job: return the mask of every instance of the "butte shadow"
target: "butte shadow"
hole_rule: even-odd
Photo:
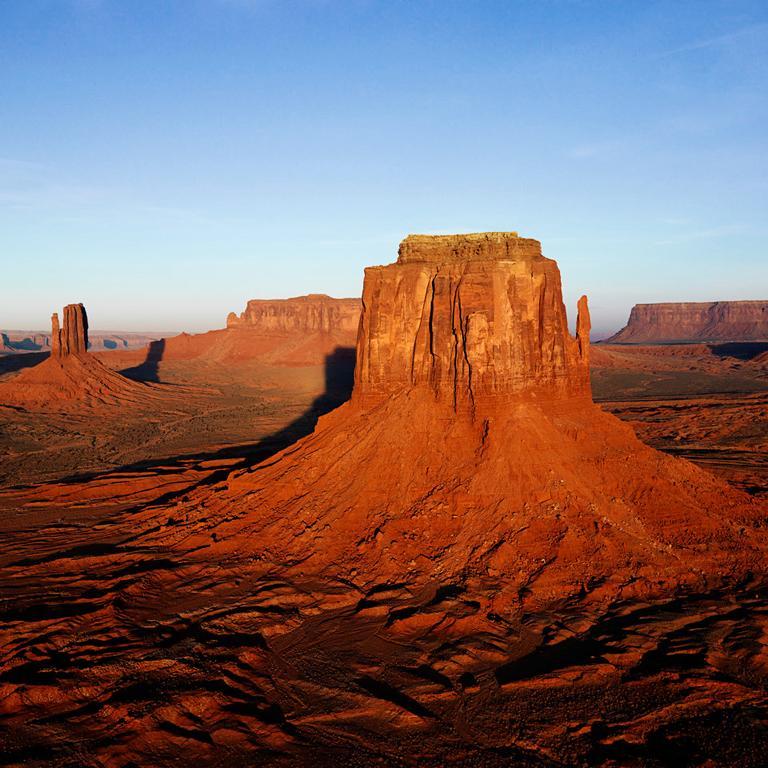
[[[131,463],[105,471],[75,474],[58,480],[55,484],[73,485],[122,474],[157,472],[158,476],[169,475],[184,470],[200,468],[204,465],[226,460],[227,464],[222,469],[206,474],[204,478],[192,485],[165,497],[166,501],[185,494],[194,487],[220,482],[236,469],[245,469],[264,461],[312,432],[320,418],[350,399],[352,391],[355,361],[355,349],[348,347],[339,347],[325,357],[324,370],[325,389],[312,402],[302,414],[282,428],[253,442],[232,445],[212,451],[186,452],[181,454]],[[136,380],[143,381],[142,374],[136,374]],[[124,369],[120,375],[127,375]]]
[[[121,369],[120,374],[132,380],[146,382],[160,382],[160,364],[164,355],[167,340],[163,338],[149,343],[147,349],[145,360],[137,366]]]

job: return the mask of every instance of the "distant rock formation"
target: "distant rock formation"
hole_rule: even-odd
[[[310,295],[280,300],[269,300],[255,299],[248,301],[245,311],[238,316],[233,312],[227,316],[227,328],[247,328],[263,332],[308,333],[356,332],[360,314],[360,299],[337,299],[321,294]]]
[[[85,407],[97,407],[141,402],[147,395],[147,386],[136,383],[107,368],[103,363],[88,353],[88,320],[85,308],[81,303],[64,306],[62,324],[57,313],[53,313],[51,320],[52,329],[50,339],[51,356],[36,366],[24,369],[17,376],[0,384],[0,403],[33,410],[63,409],[68,410]]]
[[[605,341],[609,343],[661,343],[700,341],[737,341],[768,340],[768,301],[723,301],[719,302],[694,302],[638,304],[632,308],[627,326]]]
[[[139,349],[151,342],[161,338],[163,334],[157,333],[126,332],[120,331],[94,331],[88,328],[87,335],[87,347],[89,352]],[[31,352],[45,352],[50,351],[57,356],[53,349],[55,341],[59,340],[58,336],[54,339],[49,331],[20,330],[2,329],[0,333],[0,354],[15,354]],[[57,312],[55,322],[52,316],[52,324],[60,320]]]

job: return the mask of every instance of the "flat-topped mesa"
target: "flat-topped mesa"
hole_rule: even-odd
[[[591,396],[589,377],[589,316],[585,297],[579,302],[578,339],[569,335],[561,291],[561,278],[556,262],[542,256],[539,241],[517,237],[516,232],[442,236],[410,236],[401,243],[399,259],[394,265],[366,268],[353,397],[357,403],[372,403],[405,388],[430,389],[439,400],[450,401],[457,410],[519,396],[553,399]]]
[[[287,299],[271,300],[255,299],[248,301],[245,311],[238,316],[234,313],[230,313],[227,319],[227,328],[245,328],[268,333],[292,333],[296,332],[309,333],[355,332],[359,323],[360,299],[339,299],[321,294],[310,295]]]
[[[629,344],[720,341],[768,341],[768,300],[759,301],[747,300],[742,301],[694,302],[677,302],[638,304],[632,308],[627,326],[605,341],[612,343],[625,343]]]
[[[66,305],[63,311],[63,323],[60,328],[58,313],[52,314],[52,323],[51,346],[52,357],[59,358],[86,353],[88,349],[88,321],[86,312],[83,303]]]

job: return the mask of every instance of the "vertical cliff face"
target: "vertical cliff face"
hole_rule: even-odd
[[[244,312],[239,315],[231,312],[227,319],[227,328],[247,328],[262,332],[295,333],[314,333],[355,332],[359,321],[360,303],[358,299],[338,299],[320,294],[312,294],[305,296],[279,300],[250,300]]]
[[[369,403],[406,387],[430,389],[438,399],[451,401],[457,409],[524,394],[545,398],[589,395],[589,318],[585,296],[579,303],[578,339],[570,337],[562,298],[560,273],[555,262],[542,255],[539,241],[517,237],[517,233],[486,233],[450,236],[408,236],[400,246],[398,262],[388,266],[366,268],[362,312],[358,340],[354,398]]]
[[[83,303],[66,305],[63,311],[63,323],[60,328],[58,313],[53,313],[52,320],[51,348],[53,357],[59,358],[86,353],[88,348],[88,321],[86,312]]]
[[[721,302],[695,302],[638,304],[632,308],[627,325],[607,341],[614,343],[642,343],[704,341],[768,340],[768,301],[725,301]]]

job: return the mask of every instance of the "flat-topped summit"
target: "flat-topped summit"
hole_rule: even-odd
[[[239,315],[233,312],[227,316],[227,328],[246,328],[257,332],[276,333],[347,333],[354,334],[357,329],[360,311],[360,299],[334,298],[324,294],[311,294],[287,299],[252,299],[248,301],[244,312]]]
[[[441,235],[427,235],[415,234],[407,236],[400,244],[398,264],[417,262],[435,262],[444,263],[454,261],[493,261],[500,260],[523,261],[542,258],[540,242],[534,239],[519,237],[518,232],[494,232]]]
[[[768,340],[768,300],[741,300],[737,301],[648,303],[635,305],[632,309],[627,325],[607,341],[614,343],[662,343],[704,341],[747,341]]]

